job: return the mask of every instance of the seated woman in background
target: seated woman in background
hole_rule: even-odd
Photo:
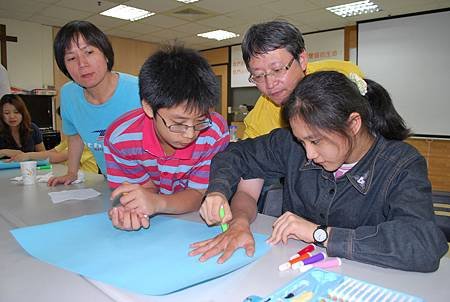
[[[68,156],[68,139],[65,137],[56,147],[50,150],[39,151],[29,152],[23,152],[19,151],[7,161],[19,161],[36,160],[40,160],[49,159],[50,163],[62,163],[67,164]],[[80,163],[80,169],[86,172],[90,172],[97,173],[98,169],[94,156],[90,151],[88,147],[84,146],[83,152],[81,156]],[[58,106],[57,111],[59,117],[60,115],[60,109]]]
[[[5,94],[0,101],[0,108],[2,115],[0,122],[0,158],[5,157],[13,157],[21,152],[45,151],[41,132],[36,124],[32,123],[30,115],[23,100],[18,95],[10,94]]]

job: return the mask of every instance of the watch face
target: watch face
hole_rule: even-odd
[[[325,230],[318,228],[318,230],[317,228],[313,234],[313,236],[315,241],[320,243],[324,242],[327,238],[327,234]]]

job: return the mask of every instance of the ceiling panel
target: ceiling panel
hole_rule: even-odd
[[[128,1],[118,0],[99,1],[93,0],[0,0],[0,17],[54,26],[62,26],[67,22],[74,19],[90,21],[110,35],[160,43],[176,38],[184,40],[186,46],[198,49],[205,49],[240,43],[245,32],[252,24],[275,19],[285,19],[297,26],[305,33],[353,25],[359,20],[406,14],[450,7],[450,0],[372,0],[380,5],[383,11],[369,15],[364,15],[348,18],[341,18],[326,11],[325,7],[350,2],[348,0],[201,0],[193,4],[185,4],[172,0],[132,0]],[[127,21],[98,15],[98,13],[118,4],[125,4],[156,12],[156,15],[138,21],[134,23]],[[210,40],[196,36],[196,34],[217,29],[223,29],[237,33],[239,37],[222,41]]]

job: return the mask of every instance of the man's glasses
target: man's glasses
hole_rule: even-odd
[[[284,76],[293,64],[294,59],[293,57],[287,65],[276,68],[271,71],[267,73],[263,73],[253,74],[250,75],[248,80],[253,83],[258,84],[264,82],[267,77],[269,76],[273,76],[273,77],[278,79]]]
[[[171,125],[167,125],[166,121],[157,111],[156,114],[160,117],[164,124],[169,130],[170,131],[176,133],[185,133],[189,128],[193,128],[194,131],[201,131],[206,129],[210,127],[212,123],[210,119],[208,118],[201,122],[197,124],[191,126],[183,124],[177,123]]]

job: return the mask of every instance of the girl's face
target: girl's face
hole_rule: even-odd
[[[9,103],[5,103],[3,106],[2,111],[2,116],[3,120],[8,126],[12,128],[17,127],[21,124],[23,118],[21,113],[17,110],[15,106]]]
[[[309,127],[300,117],[295,117],[289,121],[294,135],[304,148],[308,159],[314,161],[314,163],[323,167],[326,171],[333,172],[337,170],[343,163],[349,163],[348,160],[352,152],[351,145],[347,137],[337,133],[333,132],[326,133]]]
[[[81,86],[87,89],[96,87],[105,77],[108,71],[107,66],[107,59],[101,50],[87,43],[83,36],[79,35],[77,44],[77,39],[73,40],[65,52],[64,61],[67,69],[73,80]]]

